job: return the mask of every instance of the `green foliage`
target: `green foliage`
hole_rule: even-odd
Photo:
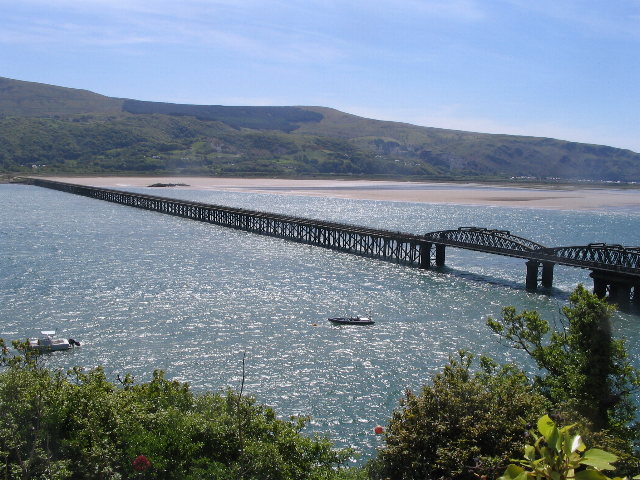
[[[433,478],[472,479],[480,475],[494,476],[506,466],[509,459],[522,450],[525,427],[545,410],[546,404],[542,396],[534,392],[523,373],[511,367],[499,368],[487,358],[481,358],[481,371],[472,372],[473,356],[461,351],[457,357],[452,357],[442,372],[434,376],[431,385],[424,386],[418,395],[408,391],[393,415],[385,435],[386,444],[368,467],[373,479],[416,479]]]
[[[537,424],[542,436],[534,436],[534,444],[526,447],[524,460],[508,468],[502,480],[550,479],[606,480],[602,472],[615,458],[620,475],[631,475],[640,469],[640,463],[633,442],[638,439],[638,426],[630,423],[636,411],[630,394],[640,385],[638,371],[631,365],[622,341],[612,339],[609,322],[614,310],[610,305],[578,286],[562,310],[564,322],[557,331],[536,312],[518,312],[512,307],[504,308],[501,320],[489,319],[488,324],[510,346],[523,350],[532,357],[541,371],[531,382],[523,372],[508,366],[499,368],[489,359],[480,359],[481,371],[471,372],[472,357],[464,352],[454,359],[417,395],[408,391],[391,419],[385,438],[386,444],[368,467],[372,479],[412,479],[433,478],[450,479],[495,478],[498,470],[504,469],[509,459],[520,455],[524,446],[525,424],[534,422],[547,409],[562,413],[560,418],[576,420],[589,443],[598,447],[586,451],[580,437],[570,435],[571,426],[559,430],[547,415]]]
[[[119,479],[136,478],[159,479],[335,479],[362,478],[362,472],[341,467],[351,453],[335,450],[326,438],[303,436],[304,419],[280,420],[272,410],[234,392],[194,395],[186,384],[166,379],[161,371],[156,371],[149,383],[137,384],[127,375],[118,386],[109,382],[101,368],[90,370],[75,368],[66,374],[41,368],[36,357],[21,354],[12,355],[1,340],[0,382],[0,478],[11,479],[45,478],[50,479]]]
[[[632,395],[640,385],[640,371],[632,366],[622,340],[611,339],[610,321],[614,308],[579,285],[570,296],[568,305],[561,308],[565,322],[555,331],[536,311],[526,311],[519,313],[512,307],[503,308],[502,319],[488,318],[488,326],[511,346],[524,351],[534,360],[541,372],[535,379],[537,385],[556,407],[573,409],[589,420],[596,431],[607,429],[624,438],[630,439],[636,434],[629,424],[634,418],[635,410]]]
[[[534,443],[524,446],[524,459],[508,466],[504,474],[497,480],[526,480],[530,479],[565,480],[569,479],[582,480],[608,480],[609,478],[604,472],[616,469],[612,464],[618,460],[617,456],[606,451],[596,448],[587,449],[580,435],[575,435],[571,433],[575,425],[558,428],[556,423],[546,414],[537,421],[537,428],[539,436],[533,429],[530,433]]]

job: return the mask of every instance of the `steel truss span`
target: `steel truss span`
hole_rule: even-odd
[[[157,212],[210,223],[217,225],[319,246],[358,255],[367,256],[409,265],[427,267],[432,256],[422,236],[358,226],[236,208],[187,201],[121,191],[33,178],[29,178],[26,182],[34,185]]]
[[[636,272],[640,271],[640,247],[627,247],[620,245],[615,245],[599,243],[592,243],[585,246],[574,246],[546,248],[539,252],[555,257],[561,258],[568,262],[576,262],[576,264],[585,265],[594,268],[599,268],[603,265],[613,266],[616,271]]]
[[[460,227],[455,230],[449,230],[427,233],[423,236],[433,241],[453,246],[461,246],[461,248],[470,248],[482,250],[494,250],[508,256],[510,251],[515,256],[519,257],[523,256],[528,258],[528,255],[522,255],[545,247],[532,241],[512,234],[508,231],[482,228],[478,227]]]

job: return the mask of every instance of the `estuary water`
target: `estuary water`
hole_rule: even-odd
[[[241,387],[243,358],[246,354],[245,392],[275,409],[280,416],[303,415],[312,417],[305,431],[329,437],[338,446],[355,448],[362,463],[372,456],[382,440],[373,433],[375,424],[386,424],[406,388],[417,390],[460,349],[531,367],[521,355],[500,345],[485,325],[487,316],[498,316],[503,306],[539,310],[547,319],[559,320],[559,310],[577,283],[592,286],[588,271],[556,266],[553,290],[531,294],[524,289],[525,261],[448,248],[445,269],[427,271],[173,217],[32,186],[0,184],[0,337],[10,340],[32,336],[45,329],[56,329],[62,337],[78,339],[83,346],[75,351],[47,355],[44,362],[52,368],[103,366],[111,379],[130,372],[140,381],[150,380],[154,368],[165,370],[167,377],[189,383],[196,392]],[[137,188],[137,192],[416,233],[470,226],[503,229],[547,246],[580,245],[599,241],[634,246],[640,245],[640,212],[621,209],[583,212],[391,202],[213,191]],[[634,363],[640,367],[640,316],[619,313],[614,320],[614,335],[626,338]],[[326,317],[371,313],[377,324],[367,327],[332,326]]]

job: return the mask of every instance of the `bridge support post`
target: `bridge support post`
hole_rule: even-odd
[[[551,288],[553,284],[553,276],[554,264],[549,262],[542,262],[542,286],[546,288]]]
[[[608,290],[608,300],[612,303],[616,303],[621,311],[628,311],[632,303],[636,305],[640,305],[640,283],[637,278],[619,273],[609,272],[594,269],[590,275],[594,281],[594,294],[604,299]]]
[[[631,285],[620,283],[611,283],[609,293],[609,298],[611,302],[617,304],[622,311],[628,310],[630,305]]]
[[[429,269],[431,266],[431,254],[432,244],[427,242],[420,242],[420,267],[418,268],[425,269]]]
[[[601,298],[605,298],[607,293],[607,284],[603,279],[595,277],[592,273],[591,275],[593,279],[594,283],[593,293],[597,296]]]
[[[436,244],[436,257],[435,262],[437,267],[441,267],[445,265],[445,245],[441,244]]]
[[[536,290],[538,285],[538,273],[540,262],[534,260],[530,260],[526,262],[526,281],[525,285],[527,290]]]

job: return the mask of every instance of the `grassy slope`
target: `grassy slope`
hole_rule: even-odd
[[[65,88],[37,83],[14,80],[0,77],[0,116],[43,116],[85,113],[113,113],[121,111],[123,100],[100,95],[84,90]]]
[[[498,177],[518,176],[634,180],[640,179],[640,154],[625,150],[544,138],[487,134],[423,127],[404,123],[373,120],[322,107],[252,107],[186,106],[110,98],[87,91],[0,78],[0,169],[11,170],[33,164],[54,165],[58,170],[125,171],[142,171],[185,168],[190,173],[217,174],[231,173],[306,174],[380,174],[449,177],[465,176]]]
[[[373,148],[372,142],[378,139],[399,143],[394,155],[422,158],[437,165],[447,166],[449,170],[466,171],[485,174],[545,177],[610,178],[640,179],[640,154],[627,150],[604,146],[579,143],[547,138],[478,133],[417,126],[398,122],[385,122],[359,117],[323,107],[306,107],[324,115],[323,122],[303,124],[297,132],[335,136],[347,138],[364,148]]]

